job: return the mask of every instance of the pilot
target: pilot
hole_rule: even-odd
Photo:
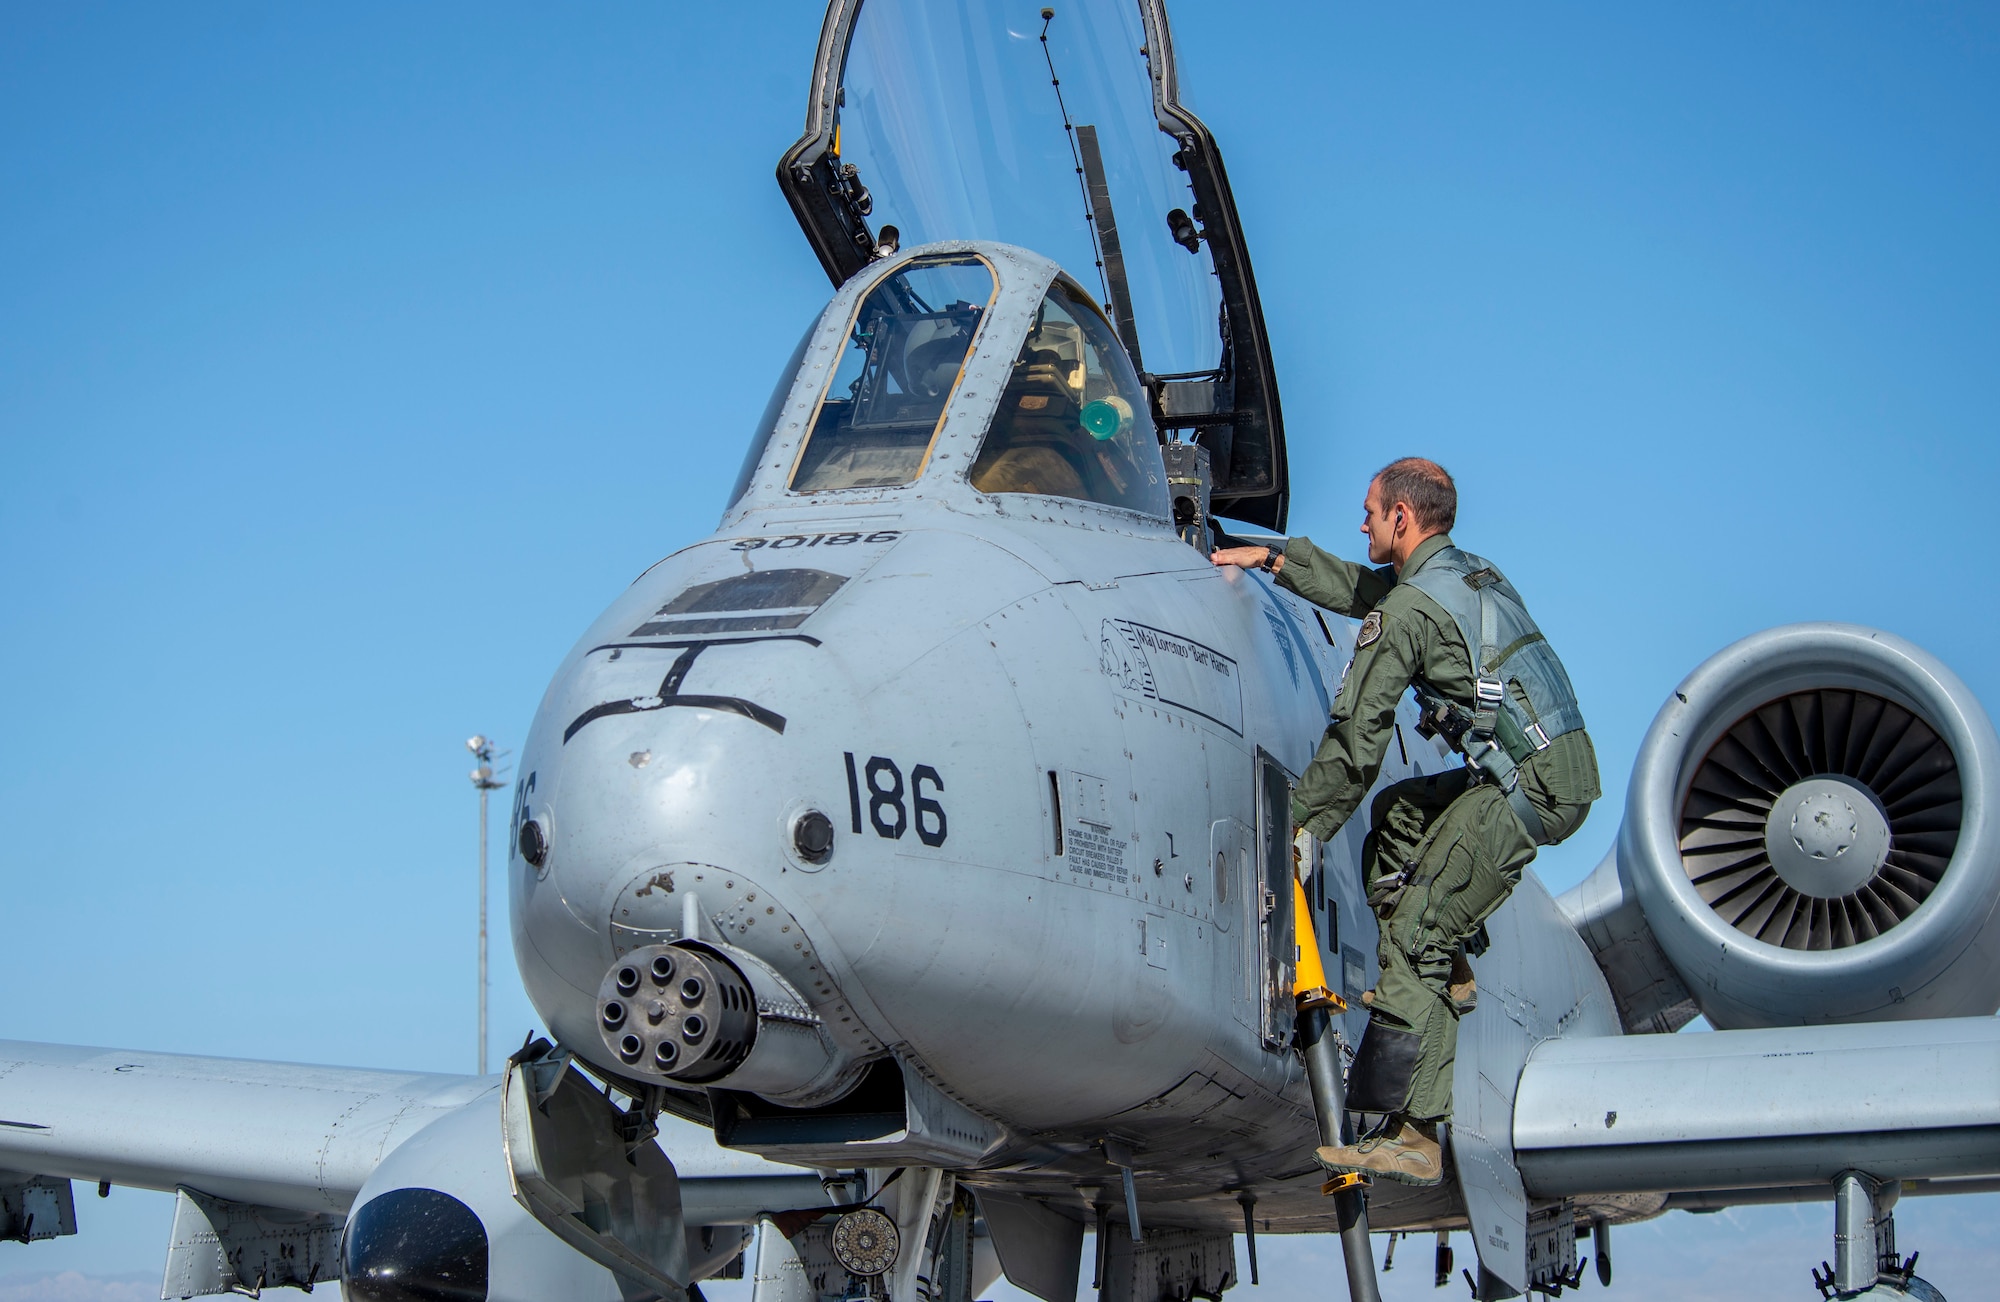
[[[1385,1117],[1354,1145],[1321,1147],[1317,1159],[1333,1173],[1358,1171],[1409,1184],[1435,1184],[1443,1174],[1437,1127],[1449,1118],[1458,1019],[1472,1009],[1475,991],[1464,948],[1513,888],[1540,845],[1559,843],[1578,829],[1600,791],[1596,757],[1566,672],[1511,584],[1491,562],[1456,548],[1449,535],[1458,505],[1453,479],[1433,461],[1403,457],[1374,476],[1362,506],[1372,569],[1335,557],[1300,537],[1282,547],[1232,546],[1213,552],[1215,565],[1265,569],[1282,586],[1319,605],[1363,621],[1323,742],[1291,797],[1294,823],[1325,842],[1352,817],[1379,774],[1404,692],[1415,690],[1424,736],[1441,736],[1465,757],[1465,767],[1393,783],[1375,797],[1362,857],[1369,902],[1380,923],[1378,986],[1362,997],[1372,1015],[1349,1074],[1347,1108]]]

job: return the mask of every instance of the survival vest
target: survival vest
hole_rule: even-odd
[[[1534,841],[1546,844],[1542,823],[1518,785],[1518,765],[1560,736],[1585,726],[1567,671],[1528,612],[1517,591],[1489,560],[1448,546],[1431,556],[1416,573],[1401,578],[1433,599],[1452,618],[1472,656],[1476,698],[1471,709],[1448,699],[1421,678],[1413,685],[1424,720],[1419,729],[1426,735],[1443,735],[1485,779],[1497,783]]]

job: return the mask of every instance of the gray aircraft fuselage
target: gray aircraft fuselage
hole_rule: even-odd
[[[985,1182],[1050,1192],[1105,1179],[1104,1140],[1131,1147],[1143,1201],[1176,1200],[1169,1223],[1240,1227],[1230,1190],[1256,1189],[1262,1224],[1324,1230],[1311,1105],[1291,1032],[1291,836],[1285,786],[1311,759],[1352,646],[1353,629],[1250,572],[1215,567],[1164,519],[1066,497],[978,493],[966,477],[1054,263],[1006,245],[950,244],[909,251],[857,277],[835,295],[803,350],[767,447],[716,532],[648,569],[580,638],[545,693],[519,768],[510,869],[516,954],[529,992],[557,1040],[606,1072],[646,1080],[609,1050],[598,1017],[606,975],[632,949],[704,935],[762,959],[810,1004],[842,1070],[786,1083],[773,1098],[810,1107],[853,1085],[855,1065],[886,1054],[975,1117],[950,1162]],[[795,494],[784,483],[848,332],[858,296],[912,256],[972,250],[991,262],[999,285],[922,475],[902,487]],[[1603,981],[1583,944],[1532,880],[1509,910],[1542,923],[1523,944],[1503,916],[1479,975],[1508,974],[1473,1021],[1502,1019],[1501,993],[1617,1033]],[[1374,979],[1375,924],[1359,896],[1360,818],[1329,844],[1307,891],[1330,985],[1355,1004],[1340,1022],[1351,1046],[1365,1017],[1355,997]],[[1384,764],[1384,782],[1458,762],[1414,732],[1412,714]],[[832,823],[832,851],[815,864],[796,845],[794,828],[812,810]],[[766,1145],[763,1152],[821,1165],[886,1165],[866,1153]],[[1447,1190],[1404,1193],[1409,1224],[1443,1214],[1457,1195]],[[536,819],[549,847],[539,868],[522,858],[520,830]],[[1384,1202],[1375,1228],[1400,1223]]]

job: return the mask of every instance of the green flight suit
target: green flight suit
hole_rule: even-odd
[[[1512,890],[1538,848],[1495,784],[1473,782],[1473,771],[1462,768],[1394,783],[1375,796],[1362,864],[1370,904],[1380,924],[1380,974],[1371,1010],[1372,1022],[1421,1037],[1402,1108],[1392,1109],[1420,1122],[1446,1119],[1450,1113],[1458,1012],[1447,992],[1454,955]],[[1396,726],[1395,709],[1418,678],[1468,709],[1474,702],[1473,658],[1456,623],[1442,607],[1415,586],[1400,584],[1394,567],[1372,569],[1332,556],[1302,537],[1288,540],[1277,583],[1318,605],[1364,621],[1353,660],[1343,679],[1322,744],[1291,797],[1294,823],[1325,842],[1346,823],[1376,780]],[[1573,833],[1601,793],[1595,757],[1587,732],[1580,729],[1559,736],[1520,764],[1520,783],[1552,844]],[[1404,570],[1412,575],[1451,540],[1438,534],[1422,542]]]

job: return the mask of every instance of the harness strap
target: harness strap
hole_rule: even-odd
[[[1487,589],[1491,585],[1482,583],[1475,588],[1480,611],[1480,646],[1471,649],[1475,680],[1473,721],[1468,738],[1479,740],[1491,740],[1497,732],[1499,713],[1504,701],[1505,684],[1497,675],[1497,662],[1492,653],[1497,634],[1497,614]]]
[[[1519,768],[1503,746],[1490,738],[1467,746],[1466,757],[1478,780],[1492,782],[1498,787],[1529,837],[1537,846],[1550,843],[1540,816],[1520,787]]]
[[[1505,663],[1517,653],[1529,646],[1546,641],[1545,635],[1539,631],[1520,636],[1485,662],[1483,668],[1490,673],[1496,671],[1499,665]]]

